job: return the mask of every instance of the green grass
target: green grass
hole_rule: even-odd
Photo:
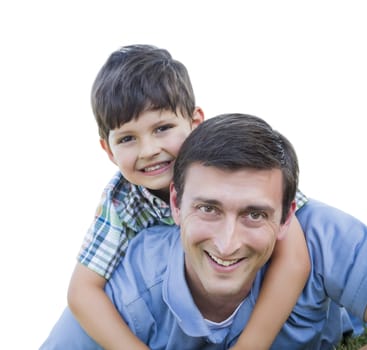
[[[367,327],[365,331],[361,336],[354,338],[348,338],[337,347],[337,350],[357,350],[361,348],[362,346],[367,344]]]

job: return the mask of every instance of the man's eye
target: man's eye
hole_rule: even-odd
[[[215,212],[215,208],[213,206],[209,205],[200,205],[199,204],[198,209],[204,213],[213,213]]]
[[[251,212],[247,215],[253,220],[258,221],[267,217],[266,213],[264,212],[253,211],[255,212]]]

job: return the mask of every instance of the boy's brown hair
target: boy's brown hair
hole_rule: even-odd
[[[170,110],[176,113],[180,112],[184,117],[191,118],[195,108],[195,97],[187,69],[181,62],[174,60],[168,51],[151,45],[127,45],[112,53],[100,70],[93,84],[91,95],[92,108],[98,125],[100,137],[108,141],[109,132],[127,122],[139,117],[142,112],[149,110]]]

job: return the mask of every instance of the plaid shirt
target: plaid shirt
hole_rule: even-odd
[[[120,260],[125,254],[129,241],[139,232],[148,227],[159,224],[173,225],[174,222],[171,216],[171,212],[168,204],[151,193],[144,187],[131,184],[118,171],[106,187],[104,191],[100,202],[97,208],[94,220],[85,237],[78,256],[78,261],[105,278],[109,279]],[[301,208],[308,200],[306,196],[298,190],[296,196],[297,209]]]
[[[169,205],[159,198],[150,193],[146,188],[134,185],[125,180],[119,171],[112,179],[104,190],[101,200],[97,208],[94,220],[85,237],[78,256],[78,261],[105,278],[109,279],[112,273],[127,249],[128,243],[137,233],[148,227],[159,224],[164,224],[173,225],[174,222],[171,216]]]
[[[296,210],[300,209],[301,208],[307,203],[308,199],[302,192],[298,189],[296,193],[295,199],[296,203]]]

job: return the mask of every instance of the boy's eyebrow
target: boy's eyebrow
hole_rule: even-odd
[[[173,120],[177,120],[177,117],[175,116],[166,116],[164,117],[162,119],[162,117],[153,124],[153,126],[155,125],[159,125],[163,123],[175,121]]]
[[[165,115],[160,114],[159,119],[159,121],[170,120],[176,120],[178,116],[177,114],[171,113],[173,114]]]
[[[114,131],[113,136],[114,137],[119,137],[119,136],[132,134],[134,132],[131,130],[123,130],[117,129],[119,130],[111,130]]]
[[[177,120],[177,116],[175,115],[165,115],[164,117],[160,116],[159,119],[152,123],[150,126],[154,128],[155,126],[162,125],[163,123],[175,121]],[[136,130],[128,130],[130,129],[125,130],[121,130],[121,126],[122,128],[123,126],[122,124],[119,129],[118,127],[118,130],[115,129],[115,132],[118,133],[131,133],[135,131]],[[139,120],[138,118],[135,124],[135,128],[139,124]]]
[[[150,128],[154,128],[163,124],[170,122],[171,122],[176,119],[173,117],[165,117],[154,122],[150,125],[149,126]],[[115,133],[119,135],[120,134],[128,134],[135,133],[137,129],[138,131],[139,129],[139,123],[137,122],[134,127],[135,128],[131,129],[121,130],[121,126],[118,130],[115,130]]]

